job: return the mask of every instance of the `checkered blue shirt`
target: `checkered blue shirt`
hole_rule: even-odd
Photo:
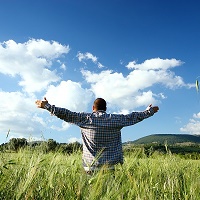
[[[105,164],[112,165],[119,163],[123,163],[122,143],[121,138],[121,129],[124,127],[133,125],[154,114],[153,108],[148,109],[143,112],[133,112],[129,114],[125,115],[121,114],[108,114],[104,111],[99,110],[99,111],[91,113],[85,113],[73,112],[67,109],[63,108],[56,107],[47,103],[44,109],[46,109],[59,118],[65,121],[76,125],[80,127],[82,136],[83,146],[83,165],[86,167],[93,167],[91,166],[97,167]]]

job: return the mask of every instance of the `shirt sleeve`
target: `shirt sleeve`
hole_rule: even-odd
[[[83,113],[73,112],[69,110],[64,108],[57,107],[54,105],[50,105],[52,104],[47,103],[44,108],[49,111],[52,115],[54,115],[59,118],[65,121],[70,123],[77,124],[85,120],[86,119],[86,115]]]
[[[154,115],[154,111],[152,107],[150,107],[150,108],[142,112],[133,112],[129,114],[125,115],[124,116],[122,120],[123,122],[123,126],[128,126],[133,125],[139,122],[141,122],[141,121]]]

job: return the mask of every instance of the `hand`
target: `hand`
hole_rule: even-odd
[[[152,107],[152,104],[150,104],[147,108],[147,110],[151,108],[154,108],[153,109],[155,114],[157,111],[158,113],[159,107],[158,106],[154,106]]]
[[[41,100],[36,100],[35,103],[36,104],[38,108],[44,108],[44,107],[48,102],[46,98],[45,96],[43,101]]]

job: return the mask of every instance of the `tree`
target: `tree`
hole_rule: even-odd
[[[56,141],[52,139],[48,139],[47,144],[47,152],[51,151],[55,151],[55,150],[57,146],[57,142]]]
[[[19,149],[24,147],[27,146],[27,140],[24,138],[14,138],[10,139],[10,140],[8,144],[10,150],[18,151]]]

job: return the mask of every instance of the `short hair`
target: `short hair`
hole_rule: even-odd
[[[94,102],[93,106],[98,110],[102,110],[106,111],[106,101],[102,98],[97,98]]]

